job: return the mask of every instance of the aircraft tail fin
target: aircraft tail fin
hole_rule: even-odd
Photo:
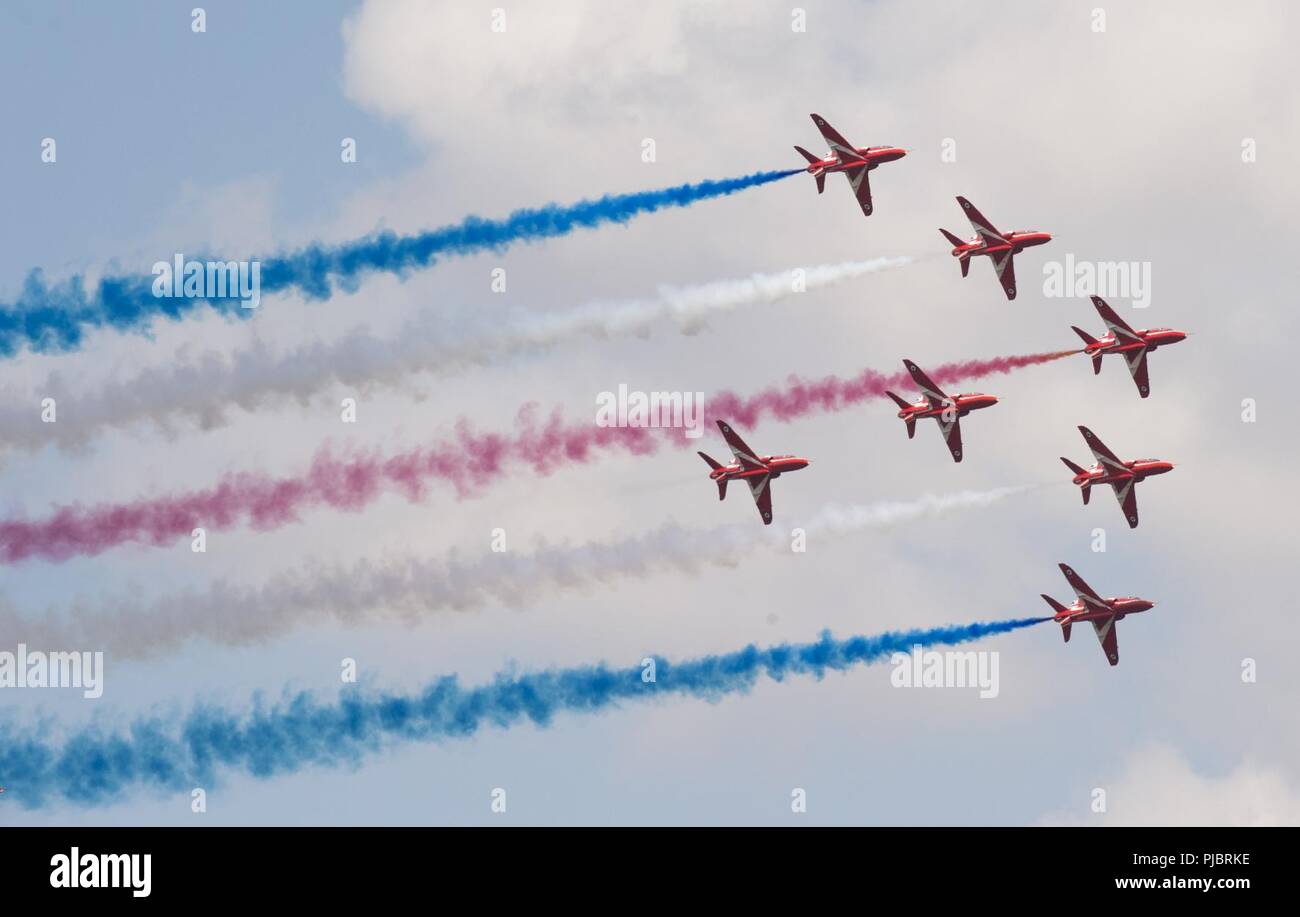
[[[1052,609],[1055,616],[1059,616],[1066,612],[1066,608],[1050,596],[1041,593],[1041,596],[1044,600]],[[1065,642],[1069,642],[1071,631],[1071,620],[1067,617],[1063,619],[1058,617],[1057,619],[1062,628],[1063,638]]]
[[[962,254],[958,256],[955,250],[952,254],[957,255],[957,263],[962,265],[962,278],[971,272],[971,262],[970,255]],[[939,232],[944,234],[944,238],[953,244],[953,248],[958,248],[967,244],[945,229],[940,228]]]
[[[719,500],[725,500],[727,481],[727,477],[721,477],[716,480],[719,491]],[[719,463],[706,454],[701,451],[697,453],[709,466],[713,470],[717,470],[722,467]]]
[[[1076,326],[1071,326],[1073,331],[1078,335],[1085,344],[1090,346],[1098,343],[1096,338],[1083,330]]]
[[[794,149],[810,163],[816,163],[820,161],[819,158],[812,154],[804,148],[796,145]]]
[[[1097,339],[1076,326],[1071,326],[1072,329],[1087,346],[1092,346],[1098,343]],[[1102,366],[1102,353],[1097,353],[1092,356],[1092,361],[1094,369],[1094,374],[1099,374]]]
[[[1080,484],[1082,500],[1085,506],[1089,503],[1091,487],[1091,481]],[[1064,457],[1061,457],[1061,461],[1076,475],[1085,473],[1083,468]]]
[[[885,394],[893,400],[899,408],[905,410],[912,406],[907,401],[891,391],[886,391]],[[905,418],[907,433],[909,439],[913,438],[915,433],[915,416],[910,415]]]
[[[962,278],[971,272],[971,260],[969,255],[964,252],[959,256],[954,250],[953,254],[957,256],[957,263],[962,265]],[[948,240],[955,249],[967,244],[944,228],[940,228],[939,232],[944,234],[944,238]]]
[[[820,194],[824,192],[825,180],[825,174],[823,169],[808,169],[814,175],[818,192]],[[797,145],[793,148],[807,160],[810,166],[820,162],[820,159],[805,149]]]

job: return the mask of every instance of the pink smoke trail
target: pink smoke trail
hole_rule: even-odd
[[[13,563],[35,558],[59,561],[75,556],[90,556],[127,543],[161,546],[190,536],[195,527],[223,531],[244,522],[256,530],[269,530],[295,522],[303,511],[322,506],[358,512],[384,492],[397,491],[413,502],[423,498],[431,481],[450,484],[461,497],[472,496],[521,465],[545,476],[566,465],[584,464],[605,453],[653,454],[661,444],[692,445],[677,429],[598,427],[593,422],[566,423],[558,410],[543,420],[531,404],[520,411],[514,433],[479,433],[463,418],[450,439],[388,457],[371,452],[354,452],[340,459],[327,446],[318,451],[305,475],[280,478],[249,472],[230,474],[210,489],[114,504],[63,506],[42,520],[11,519],[0,521],[0,562]],[[883,394],[887,388],[910,388],[910,377],[904,372],[888,375],[869,370],[847,380],[834,376],[811,382],[791,376],[786,383],[747,397],[726,391],[709,399],[709,418],[724,418],[748,430],[765,418],[786,421],[808,415],[838,411]],[[929,372],[937,385],[1002,373],[1059,359],[1077,350],[950,363]]]

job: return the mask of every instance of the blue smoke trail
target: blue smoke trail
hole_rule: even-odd
[[[656,660],[656,681],[646,682],[641,667],[610,669],[603,664],[520,675],[500,674],[489,684],[464,689],[455,676],[442,677],[418,693],[407,695],[376,693],[350,685],[337,703],[327,703],[302,692],[268,708],[259,700],[241,714],[210,707],[197,707],[177,725],[155,718],[137,720],[124,732],[107,734],[92,724],[55,746],[43,731],[0,728],[0,782],[29,808],[62,799],[81,804],[108,803],[133,787],[178,791],[211,784],[218,769],[242,772],[261,778],[293,773],[309,765],[357,764],[362,754],[392,743],[470,737],[482,726],[506,728],[525,720],[546,727],[559,712],[597,712],[624,702],[674,694],[711,700],[747,691],[762,674],[777,682],[792,674],[822,678],[825,673],[880,661],[897,652],[910,652],[913,645],[958,644],[1052,620],[1039,617],[834,639],[827,630],[817,642],[758,648],[752,644],[736,652],[675,662]]]
[[[658,190],[606,196],[573,204],[517,210],[504,219],[492,220],[471,215],[458,224],[405,237],[387,231],[335,246],[314,245],[289,254],[261,259],[261,295],[296,290],[313,300],[331,296],[334,284],[353,290],[361,274],[372,271],[399,273],[433,265],[440,256],[469,254],[490,250],[499,251],[512,244],[562,236],[580,228],[593,228],[606,223],[625,223],[638,215],[672,207],[686,207],[697,201],[729,195],[748,188],[763,185],[804,170],[764,171],[741,177],[687,184]],[[57,285],[47,284],[41,271],[31,271],[16,302],[0,305],[0,357],[10,357],[25,345],[36,351],[65,351],[80,348],[86,329],[106,326],[125,331],[141,331],[155,317],[177,318],[203,304],[230,315],[246,317],[256,310],[242,309],[238,298],[164,298],[153,295],[153,275],[112,276],[102,279],[93,293],[88,293],[79,275]],[[188,254],[187,261],[225,260]]]

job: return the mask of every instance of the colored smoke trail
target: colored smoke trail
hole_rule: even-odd
[[[337,245],[315,244],[288,254],[259,259],[261,264],[260,293],[264,296],[293,290],[313,299],[329,298],[335,286],[351,287],[364,274],[374,272],[399,273],[429,267],[442,257],[501,250],[517,242],[530,242],[567,235],[577,229],[626,222],[639,215],[728,195],[804,171],[796,169],[759,172],[740,177],[706,181],[656,190],[611,195],[566,205],[556,204],[517,210],[501,220],[471,216],[451,226],[405,236],[386,231]],[[256,310],[243,309],[238,298],[164,298],[153,295],[153,275],[112,276],[103,278],[90,293],[79,275],[51,287],[40,271],[32,271],[15,303],[0,305],[0,357],[11,356],[25,345],[36,351],[62,351],[78,349],[88,328],[109,327],[122,331],[142,331],[155,318],[177,319],[203,305],[231,316],[247,316]],[[193,260],[223,260],[195,254]],[[173,252],[159,259],[170,262]]]
[[[336,565],[315,564],[276,575],[260,587],[222,579],[200,593],[192,590],[144,603],[137,594],[95,601],[93,609],[84,604],[26,619],[0,601],[0,632],[31,646],[94,646],[114,661],[155,656],[198,638],[225,645],[251,645],[274,639],[305,623],[329,619],[351,626],[394,619],[413,624],[430,614],[469,610],[497,603],[519,609],[549,595],[665,573],[694,576],[707,567],[733,567],[750,558],[790,556],[789,535],[753,523],[694,530],[671,522],[644,534],[623,539],[574,545],[541,545],[531,552],[488,553],[476,559],[409,557]],[[814,549],[824,537],[877,529],[982,508],[1036,489],[1038,485],[922,496],[912,500],[826,507],[805,523],[796,519]]]
[[[655,680],[643,681],[643,664],[614,669],[602,664],[524,674],[500,673],[488,684],[464,688],[455,675],[442,677],[414,694],[394,694],[349,686],[333,704],[302,691],[268,707],[259,701],[238,712],[200,704],[180,721],[151,717],[137,720],[126,729],[106,730],[95,723],[54,741],[47,727],[0,726],[0,771],[13,798],[30,807],[65,801],[80,804],[104,804],[135,790],[188,792],[195,786],[210,786],[226,772],[264,778],[295,773],[308,766],[354,764],[365,754],[403,743],[469,737],[484,727],[510,728],[526,721],[545,728],[561,713],[595,713],[629,702],[676,695],[716,701],[749,691],[763,676],[778,683],[793,675],[817,678],[888,659],[894,653],[909,653],[913,646],[955,645],[1024,628],[1051,618],[1035,617],[834,639],[827,631],[816,642],[759,648],[753,644],[734,652],[677,661],[655,658]]]
[[[646,333],[660,320],[674,320],[684,333],[695,330],[712,315],[751,305],[775,302],[794,293],[793,272],[783,271],[683,287],[662,286],[655,296],[635,300],[591,303],[551,315],[527,317],[511,328],[507,323],[485,335],[456,341],[443,314],[426,312],[389,339],[380,339],[362,327],[330,344],[313,343],[279,354],[261,345],[227,356],[208,351],[194,358],[181,353],[166,366],[148,369],[126,380],[110,380],[81,395],[69,389],[61,372],[54,372],[29,392],[0,391],[0,444],[35,450],[53,441],[65,447],[78,447],[105,430],[125,428],[144,421],[170,433],[184,420],[207,430],[226,425],[229,405],[248,411],[292,401],[302,403],[340,383],[362,393],[378,386],[394,386],[411,374],[425,372],[450,373],[503,356],[542,349],[585,336],[601,338]],[[884,257],[871,260],[820,265],[803,269],[802,288],[810,291],[912,263],[909,257]],[[47,397],[54,398],[71,423],[41,423],[29,408]]]
[[[791,376],[783,386],[769,388],[764,392],[746,397],[730,393],[719,393],[707,399],[710,417],[725,419],[743,430],[769,418],[785,421],[817,413],[834,412],[883,395],[890,389],[904,393],[916,389],[906,370],[886,375],[873,370],[866,370],[848,380],[834,375],[812,382]],[[936,385],[943,386],[989,376],[1009,373],[1019,369],[1054,361],[1080,352],[1076,349],[1029,355],[1009,356],[949,363],[925,370]]]
[[[411,500],[423,499],[431,482],[450,484],[461,497],[473,495],[521,466],[546,476],[563,467],[586,464],[605,452],[650,455],[663,443],[694,447],[696,442],[671,429],[596,426],[594,422],[566,423],[558,411],[541,421],[531,405],[519,413],[513,434],[478,433],[462,418],[453,438],[388,457],[362,451],[338,458],[326,447],[318,452],[306,474],[281,478],[250,472],[230,474],[210,489],[116,504],[64,506],[40,521],[14,517],[0,522],[0,562],[11,563],[38,557],[53,560],[97,554],[115,546],[131,543],[161,546],[189,536],[195,527],[224,531],[244,522],[261,531],[296,522],[302,512],[319,507],[356,512],[387,492],[396,492]],[[764,418],[781,420],[841,410],[911,381],[905,372],[888,376],[869,370],[848,380],[833,376],[809,383],[792,376],[785,386],[747,397],[728,392],[717,393],[708,402],[709,418],[725,418],[747,431]],[[1077,351],[1060,352],[949,363],[930,373],[937,385],[1009,371],[1058,359]]]

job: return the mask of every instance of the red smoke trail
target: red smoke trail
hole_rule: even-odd
[[[888,376],[869,369],[848,380],[833,376],[816,381],[807,381],[791,376],[785,384],[746,398],[727,392],[715,394],[708,399],[710,419],[724,419],[743,428],[752,427],[766,416],[785,421],[815,413],[837,411],[871,398],[883,396],[887,390],[912,391],[914,387],[910,375],[904,370]],[[1020,368],[1053,361],[1081,351],[1068,350],[1040,354],[965,361],[945,364],[926,371],[936,385],[943,386],[965,380],[997,374],[1005,374]]]
[[[558,410],[542,421],[531,405],[520,412],[514,433],[478,433],[462,419],[452,439],[385,458],[379,454],[358,452],[339,459],[326,447],[318,452],[306,474],[282,479],[250,472],[229,475],[210,489],[125,503],[62,507],[41,521],[19,519],[0,521],[0,562],[11,563],[37,557],[53,560],[97,554],[117,545],[136,543],[162,546],[190,536],[193,529],[224,530],[245,521],[256,530],[270,530],[296,521],[302,511],[321,506],[357,512],[385,492],[396,491],[414,501],[422,498],[430,481],[451,484],[461,497],[471,495],[521,465],[544,475],[566,465],[586,463],[605,451],[644,455],[654,453],[661,444],[694,445],[676,429],[598,427],[591,422],[565,422]],[[725,391],[709,398],[709,419],[724,418],[746,429],[766,418],[788,420],[812,414],[837,411],[883,394],[887,388],[910,389],[911,379],[904,371],[888,376],[869,370],[847,380],[832,376],[811,382],[792,377],[784,384],[745,398]],[[1058,352],[946,364],[929,372],[938,386],[1056,360],[1077,351]]]

